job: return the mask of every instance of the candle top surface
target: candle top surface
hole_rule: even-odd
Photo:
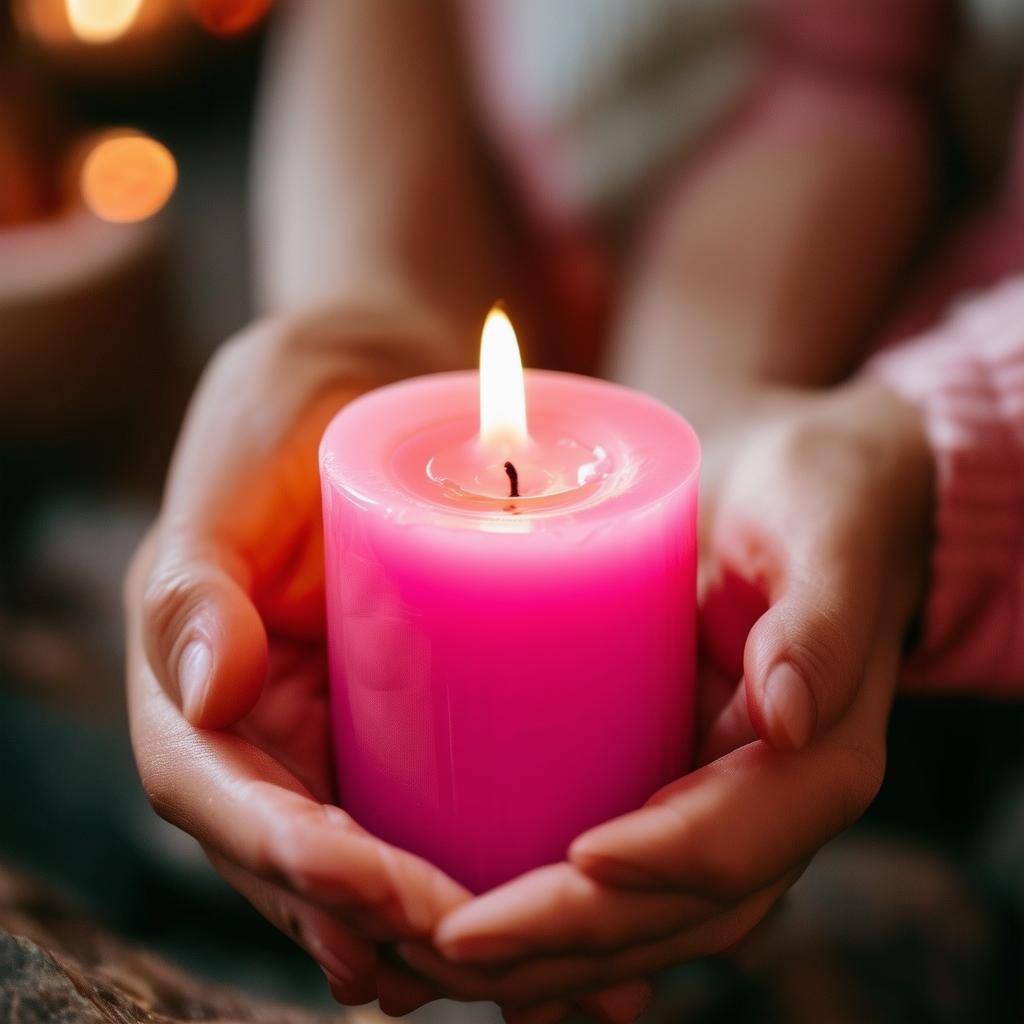
[[[327,428],[320,447],[321,470],[327,479],[353,503],[399,523],[513,533],[559,530],[581,522],[591,523],[660,504],[681,488],[695,484],[700,464],[700,443],[688,423],[666,406],[638,392],[594,378],[549,371],[525,371],[529,437],[524,442],[490,442],[480,437],[479,376],[475,371],[441,373],[399,382],[366,394],[342,409]]]

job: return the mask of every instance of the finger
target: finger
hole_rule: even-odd
[[[817,733],[833,724],[848,707],[863,679],[867,658],[878,621],[881,580],[879,568],[867,557],[851,558],[848,549],[856,550],[856,538],[848,535],[832,550],[818,544],[803,564],[789,569],[780,592],[774,595],[770,609],[752,626],[744,652],[744,684],[749,716],[759,736],[780,750],[798,750],[806,746]]]
[[[722,584],[708,589],[702,610],[702,638],[725,668],[746,622],[750,625],[742,651],[742,668],[751,721],[760,737],[781,751],[800,749],[841,717],[859,688],[880,619],[884,582],[892,573],[892,498],[878,487],[878,456],[871,446],[843,431],[807,427],[780,429],[764,457],[775,475],[765,480],[762,465],[747,466],[721,500],[710,555]],[[767,603],[763,614],[750,624],[758,595]],[[736,578],[747,581],[748,598]],[[751,513],[751,501],[758,501],[756,516]]]
[[[508,1006],[527,1005],[537,1001],[571,997],[604,990],[619,983],[653,975],[668,966],[719,953],[735,944],[761,920],[791,881],[787,877],[721,915],[665,939],[640,944],[614,953],[573,954],[531,959],[501,972],[453,963],[428,944],[402,942],[397,949],[408,964],[457,998],[467,1000],[489,999]]]
[[[697,763],[703,766],[738,748],[754,741],[758,738],[750,719],[745,689],[742,685],[733,688],[732,696],[724,705],[716,718],[707,729],[699,747]]]
[[[543,867],[460,906],[442,920],[433,938],[443,954],[456,963],[503,965],[525,957],[568,951],[605,951],[668,934],[720,912],[722,905],[699,895],[662,891],[648,892],[608,887],[595,881],[568,863]]]
[[[263,622],[247,594],[241,562],[219,543],[159,527],[139,552],[129,575],[126,596],[129,614],[136,621],[148,660],[158,680],[180,705],[188,721],[203,728],[221,728],[234,723],[250,711],[261,694],[266,675],[267,641]]]
[[[393,1017],[403,1017],[424,1005],[442,997],[442,993],[436,987],[408,970],[382,959],[378,965],[377,974],[377,987],[379,995],[379,1005],[382,1012]]]
[[[260,878],[285,886],[301,896],[344,913],[348,922],[374,938],[429,934],[444,914],[470,895],[428,862],[376,840],[339,808],[316,802],[292,775],[262,751],[234,734],[192,729],[156,681],[136,639],[130,639],[128,659],[129,707],[133,743],[145,790],[159,813],[228,859]]]
[[[329,977],[333,995],[347,1005],[360,1005],[377,998],[377,990],[374,980],[377,959],[373,945],[359,938],[343,927],[326,911],[310,904],[287,890],[250,874],[214,851],[206,850],[211,862],[220,875],[259,911],[263,917],[303,948],[324,970]]]
[[[290,472],[281,448],[284,437],[291,438],[302,420],[301,410],[310,404],[309,363],[289,342],[287,331],[269,321],[249,329],[219,349],[191,401],[169,472],[159,524],[129,577],[129,602],[144,605],[140,626],[149,661],[161,684],[179,701],[189,721],[202,727],[222,728],[242,718],[259,699],[266,672],[266,639],[264,625],[251,597],[258,576],[267,577],[268,565],[258,574],[253,567],[268,558],[298,566],[298,552],[314,519],[318,495],[314,436],[299,448],[306,453],[304,466]]]
[[[597,1020],[615,1024],[632,1024],[649,1006],[653,998],[653,992],[650,985],[647,981],[641,979],[620,983],[593,994],[586,994],[576,998],[579,1006]]]
[[[605,885],[675,885],[692,892],[725,899],[736,898],[763,887],[808,856],[863,813],[880,786],[884,769],[885,727],[899,655],[897,643],[876,651],[865,686],[841,725],[800,753],[779,753],[761,741],[740,748],[660,791],[644,808],[591,830],[572,843],[570,861]]]

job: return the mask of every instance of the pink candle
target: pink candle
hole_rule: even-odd
[[[694,715],[696,518],[700,443],[684,419],[648,397],[605,382],[563,373],[527,371],[524,391],[512,327],[500,311],[487,319],[481,371],[426,376],[377,390],[347,406],[327,427],[320,454],[324,507],[329,664],[339,800],[358,822],[381,838],[428,858],[473,891],[482,891],[532,868],[562,859],[572,839],[587,828],[635,808],[690,766]]]

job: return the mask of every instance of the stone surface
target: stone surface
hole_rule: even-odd
[[[197,981],[162,960],[109,935],[74,912],[48,890],[22,877],[0,869],[0,1021],[4,1024],[171,1024],[200,1021],[227,1024],[325,1024],[330,1018],[289,1007],[250,1000],[224,988]]]

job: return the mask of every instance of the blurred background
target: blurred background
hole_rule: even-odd
[[[321,974],[214,876],[195,844],[156,818],[139,789],[127,739],[123,701],[120,582],[129,555],[155,511],[168,454],[190,390],[212,349],[250,317],[245,184],[251,109],[270,0],[187,3],[169,0],[77,4],[60,0],[3,0],[0,20],[0,864],[56,883],[90,919],[102,922],[195,970],[253,993],[328,1006]]]
[[[65,912],[158,952],[188,972],[249,994],[325,1011],[331,1006],[321,974],[216,877],[193,842],[155,817],[137,784],[123,716],[120,585],[126,562],[157,506],[168,453],[190,391],[213,348],[252,317],[245,196],[250,126],[263,45],[276,13],[268,0],[0,0],[0,927],[30,932]],[[737,964],[698,964],[665,978],[652,1021],[1011,1021],[1024,1017],[1020,926],[1024,897],[1024,759],[1018,757],[1024,717],[1017,707],[964,702],[916,703],[896,709],[889,781],[865,822],[819,857],[785,909]],[[987,85],[1017,72],[992,63],[975,81],[965,123],[979,140],[1001,137],[1005,115]],[[483,1009],[443,1007],[415,1015],[430,1020],[492,1020]],[[14,970],[0,961],[0,1019]],[[200,1011],[161,1006],[169,1018],[198,1019]],[[374,1010],[360,1010],[346,1019],[374,1021]],[[61,895],[41,897],[31,877]]]

